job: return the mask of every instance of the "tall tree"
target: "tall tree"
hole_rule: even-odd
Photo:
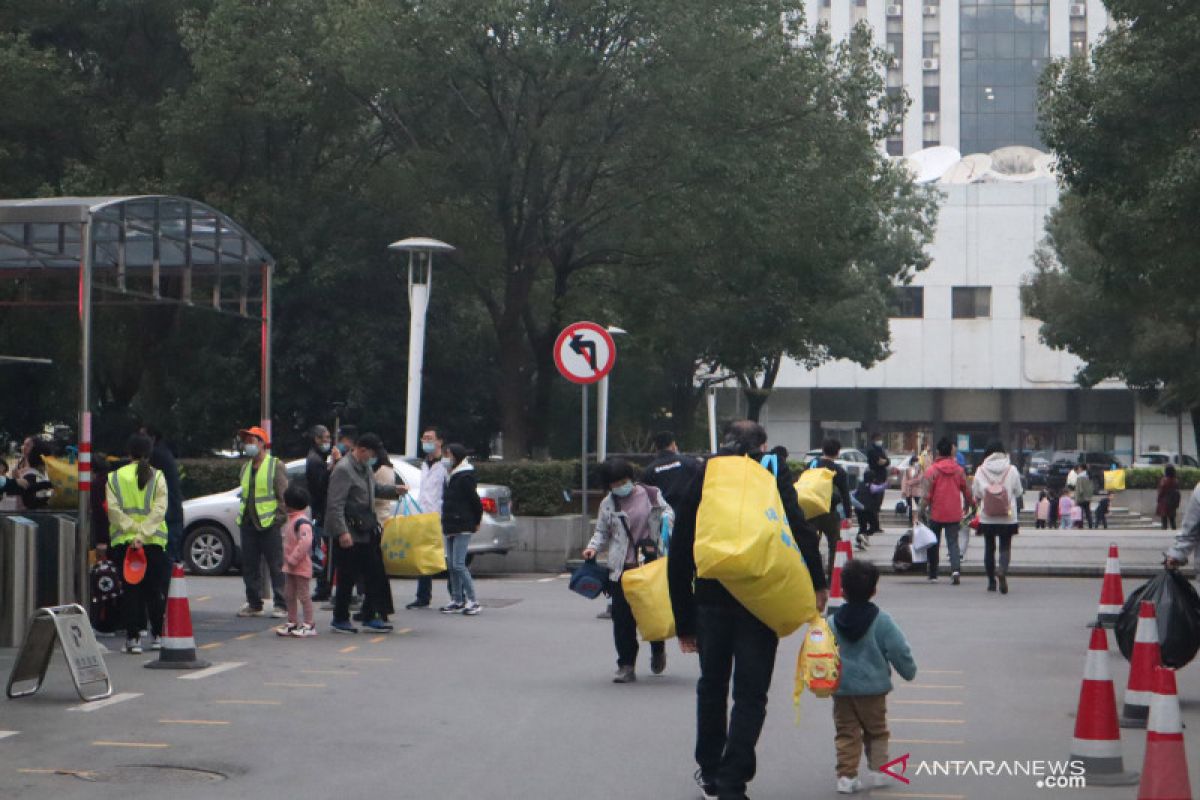
[[[1200,444],[1200,308],[1193,292],[1200,250],[1200,228],[1195,223],[1195,210],[1200,201],[1200,103],[1195,102],[1200,84],[1200,7],[1193,3],[1163,3],[1150,0],[1106,0],[1115,25],[1087,59],[1054,63],[1043,80],[1041,103],[1043,137],[1057,157],[1064,194],[1047,224],[1048,236],[1036,259],[1036,272],[1025,298],[1032,314],[1043,321],[1041,336],[1049,345],[1071,351],[1086,362],[1076,378],[1084,387],[1114,377],[1156,399],[1165,410],[1189,411]]]

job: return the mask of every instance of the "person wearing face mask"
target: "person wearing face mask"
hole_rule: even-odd
[[[451,603],[439,610],[448,614],[460,613],[469,616],[480,614],[481,607],[476,600],[473,578],[466,564],[470,538],[480,527],[483,512],[473,465],[468,461],[465,446],[451,443],[445,450],[443,466],[448,472],[442,509],[442,522],[452,598]]]
[[[313,554],[318,554],[325,538],[323,525],[329,477],[329,469],[326,463],[332,449],[332,438],[329,430],[325,425],[316,424],[309,431],[310,447],[305,459],[305,474],[307,490],[310,496],[310,508],[313,524]],[[331,549],[325,541],[326,554],[324,569],[314,570],[316,583],[312,600],[323,601],[329,598],[330,560],[328,556]]]
[[[635,664],[639,650],[636,623],[620,582],[623,572],[658,556],[664,521],[668,534],[674,520],[674,512],[657,487],[635,482],[636,470],[627,460],[614,458],[601,465],[601,478],[610,491],[600,504],[594,533],[583,553],[584,560],[592,560],[600,550],[607,550],[614,642],[617,653],[617,672],[612,682],[622,684],[636,682]],[[665,643],[651,642],[651,672],[657,676],[665,670],[666,662]]]
[[[434,426],[426,426],[421,435],[421,448],[422,452],[421,479],[417,500],[418,505],[423,513],[442,513],[444,492],[448,477],[443,448],[445,438],[442,430]],[[405,607],[409,610],[418,610],[427,608],[431,605],[433,580],[431,576],[422,576],[417,579],[417,589],[416,598]]]
[[[248,602],[236,613],[240,617],[260,617],[265,615],[263,605],[261,561],[265,560],[269,571],[273,597],[273,609],[269,616],[282,619],[287,617],[282,566],[283,556],[281,526],[286,516],[284,496],[289,484],[284,463],[269,453],[269,437],[265,430],[256,426],[238,432],[248,461],[242,472],[241,481],[240,508],[238,518],[241,540],[241,569]]]
[[[350,621],[350,596],[356,583],[362,580],[366,596],[363,602],[363,610],[371,615],[363,625],[368,631],[386,633],[394,627],[380,618],[380,610],[388,607],[390,600],[381,594],[387,582],[380,550],[380,527],[373,507],[377,496],[396,500],[400,493],[395,486],[378,488],[373,473],[384,445],[377,435],[368,433],[359,437],[353,449],[337,463],[330,477],[325,519],[327,529],[338,554],[336,559],[337,581],[331,627],[335,633],[353,634],[359,631]]]

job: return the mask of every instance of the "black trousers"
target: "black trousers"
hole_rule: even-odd
[[[697,635],[701,673],[697,688],[697,737],[695,757],[703,777],[715,782],[721,800],[740,800],[756,772],[755,748],[765,720],[767,703],[778,643],[777,635],[740,605],[700,605],[697,617]],[[733,693],[733,709],[727,713],[731,677]]]
[[[1081,506],[1084,519],[1087,528],[1091,529],[1095,527],[1095,523],[1093,519],[1091,500],[1087,501],[1082,501],[1078,503]]]
[[[620,581],[608,583],[612,604],[612,617],[614,641],[617,653],[617,667],[635,666],[639,649],[636,622],[629,604],[625,597]],[[665,642],[650,642],[652,653],[659,653],[665,649]]]
[[[811,526],[817,530],[826,540],[829,552],[826,573],[827,579],[831,579],[836,555],[836,547],[841,538],[841,521],[838,514],[829,511],[829,513],[816,516],[808,520]]]
[[[350,602],[356,583],[362,581],[365,588],[364,609],[378,610],[390,607],[390,587],[387,598],[381,595],[381,587],[387,583],[385,575],[382,585],[378,579],[378,571],[382,571],[382,560],[378,546],[372,543],[355,543],[349,548],[342,548],[335,537],[332,544],[338,550],[335,565],[337,577],[334,599],[333,622],[348,622]],[[379,558],[378,568],[375,562]]]
[[[163,548],[157,545],[144,545],[147,567],[141,582],[135,585],[126,583],[120,602],[123,623],[128,637],[138,636],[142,630],[149,629],[154,636],[161,636],[163,631],[166,596],[162,588],[165,575],[169,580],[170,562]],[[123,575],[125,557],[129,549],[128,545],[118,545],[112,549],[112,556],[118,570]]]
[[[379,541],[375,541],[365,555],[366,561],[363,565],[362,579],[365,586],[370,587],[365,593],[362,609],[363,619],[369,620],[376,616],[385,619],[395,612],[390,583],[386,570]]]

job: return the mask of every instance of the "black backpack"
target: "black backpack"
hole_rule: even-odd
[[[896,545],[893,556],[893,567],[896,573],[904,573],[912,570],[914,566],[912,552],[912,536],[911,532],[906,532],[899,539]]]
[[[96,562],[89,572],[91,584],[91,597],[89,614],[93,629],[101,633],[113,633],[120,628],[120,617],[119,600],[125,589],[120,574],[113,561],[106,559]]]

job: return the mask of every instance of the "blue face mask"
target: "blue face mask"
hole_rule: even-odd
[[[378,457],[372,457],[369,458],[367,462],[370,468],[375,468],[379,461]]]
[[[247,444],[244,448],[244,452],[247,457],[251,458],[255,458],[259,454],[260,450],[259,446],[256,444]]]
[[[349,450],[349,446],[344,443],[338,443],[337,446],[338,451],[344,456]]]
[[[0,489],[3,489],[6,485],[8,480],[6,476],[4,476],[0,475]]]
[[[422,452],[426,454],[432,454],[436,449],[435,443],[431,442],[422,442],[421,444]]]
[[[632,493],[634,488],[633,483],[628,481],[612,489],[612,492],[615,496],[623,498],[630,496]]]

